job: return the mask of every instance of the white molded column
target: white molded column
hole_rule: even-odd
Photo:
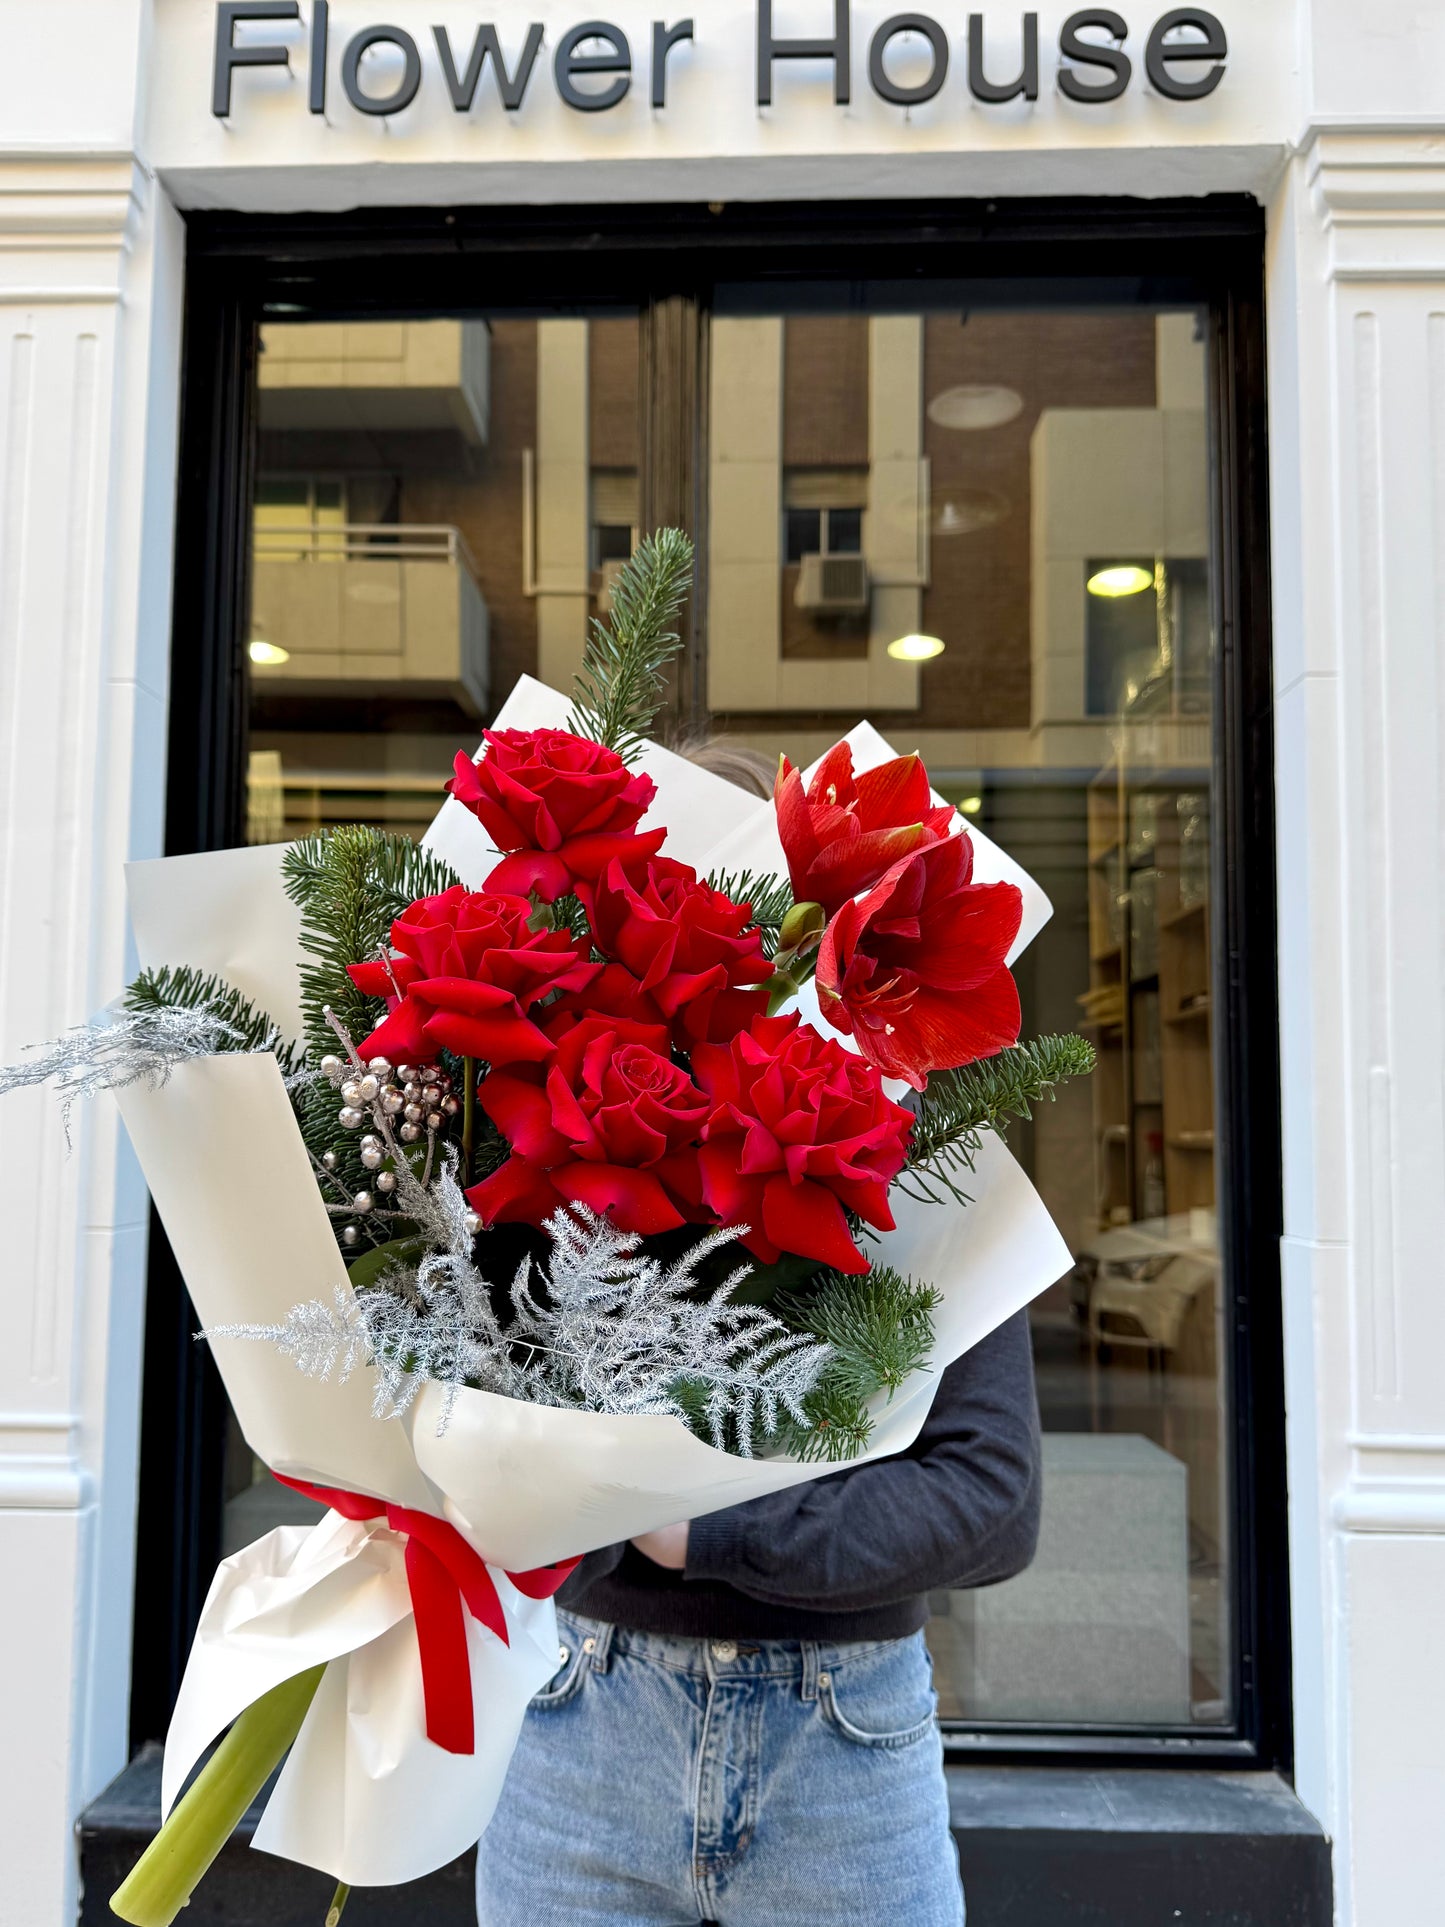
[[[1421,1926],[1438,1918],[1445,1883],[1445,1671],[1440,1662],[1445,1599],[1445,881],[1445,181],[1437,141],[1415,132],[1321,132],[1293,162],[1273,209],[1269,274],[1286,1233],[1284,1253],[1299,1791],[1334,1834],[1341,1927]]]
[[[708,707],[714,710],[765,710],[779,705],[781,676],[781,615],[784,322],[776,317],[724,318],[712,322],[710,352],[708,613]]]
[[[161,849],[182,251],[180,220],[128,152],[83,150],[0,153],[0,1062],[80,1021],[117,993],[126,978],[123,860]],[[75,1108],[69,1148],[50,1092],[22,1092],[0,1100],[0,1161],[6,1201],[5,1341],[0,1350],[0,1590],[5,1786],[0,1854],[0,1920],[60,1924],[76,1915],[75,1816],[126,1759],[146,1210],[144,1193],[108,1101]]]
[[[929,496],[924,464],[924,365],[925,323],[922,315],[875,315],[869,317],[869,462],[865,552],[873,581],[866,687],[861,706],[870,711],[918,709],[920,672],[916,663],[895,661],[886,654],[890,642],[920,630],[927,559],[930,553]]]
[[[588,322],[575,319],[552,319],[537,323],[536,592],[538,677],[556,689],[569,689],[581,665],[588,632],[590,539],[589,368]]]

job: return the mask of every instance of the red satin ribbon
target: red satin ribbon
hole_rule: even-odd
[[[415,1620],[422,1671],[427,1737],[453,1754],[472,1754],[475,1744],[473,1698],[464,1608],[506,1644],[510,1644],[503,1606],[485,1562],[452,1524],[435,1516],[336,1488],[315,1485],[274,1473],[279,1482],[359,1523],[383,1517],[390,1528],[405,1537],[405,1567]],[[574,1559],[526,1572],[508,1572],[507,1577],[527,1598],[544,1599],[556,1592],[579,1562]]]

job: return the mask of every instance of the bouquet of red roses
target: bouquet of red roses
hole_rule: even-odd
[[[392,1884],[442,1865],[477,1837],[494,1804],[527,1702],[556,1666],[551,1595],[583,1552],[906,1446],[923,1422],[939,1370],[1060,1275],[1069,1255],[996,1129],[1090,1060],[1077,1038],[1022,1045],[1010,957],[1048,913],[1038,888],[933,794],[917,757],[894,757],[865,724],[804,774],[783,760],[769,805],[648,741],[688,565],[686,542],[666,531],[633,558],[570,701],[524,678],[475,758],[459,754],[449,800],[424,844],[348,827],[297,843],[133,866],[130,900],[144,971],[109,1021],[62,1042],[10,1080],[56,1074],[68,1091],[113,1087],[249,1443],[273,1472],[329,1506],[319,1526],[280,1528],[222,1564],[205,1608],[166,1750],[166,1808],[215,1734],[231,1729],[113,1904],[127,1921],[169,1922],[277,1760],[291,1750],[255,1842],[352,1884]]]

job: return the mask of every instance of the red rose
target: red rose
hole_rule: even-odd
[[[626,966],[676,1029],[685,1048],[695,1041],[725,1042],[766,1009],[767,991],[754,988],[772,976],[757,929],[747,930],[752,910],[699,881],[693,868],[668,858],[653,858],[641,876],[629,877],[619,863],[611,865],[598,885],[582,889],[597,948]]]
[[[868,1264],[849,1234],[845,1206],[879,1229],[893,1228],[887,1187],[903,1165],[913,1121],[910,1112],[886,1098],[874,1067],[793,1016],[760,1019],[728,1046],[699,1045],[692,1056],[694,1075],[712,1104],[699,1157],[703,1199],[723,1224],[748,1224],[744,1244],[766,1263],[791,1252],[847,1272],[866,1272]]]
[[[783,757],[773,791],[778,824],[796,902],[819,901],[829,913],[879,880],[893,864],[921,847],[948,837],[955,811],[949,806],[934,806],[924,765],[916,755],[898,758],[854,777],[850,747],[842,741],[825,755],[805,793],[802,775]]]
[[[678,1202],[689,1204],[697,1198],[696,1141],[708,1107],[703,1095],[669,1056],[668,1030],[613,1018],[585,1017],[562,1036],[550,1065],[490,1073],[479,1086],[479,1102],[514,1149],[510,1160],[466,1194],[485,1223],[522,1221],[538,1226],[563,1203],[583,1203],[624,1230],[648,1234],[675,1228],[686,1221]]]
[[[580,1022],[592,1017],[620,1019],[632,1025],[648,1026],[666,1035],[668,1026],[656,1002],[642,990],[636,978],[620,964],[611,962],[599,967],[599,974],[584,990],[560,995],[538,1014],[538,1023],[554,1043]]]
[[[458,884],[443,894],[415,901],[392,926],[393,957],[348,966],[349,975],[363,993],[387,998],[390,1014],[359,1048],[361,1055],[383,1054],[395,1062],[429,1058],[439,1048],[497,1063],[546,1058],[553,1045],[524,1013],[552,991],[580,991],[598,975],[601,967],[588,961],[588,944],[559,931],[530,929],[531,904],[526,898],[489,892],[471,893]]]
[[[480,820],[499,850],[509,853],[488,877],[489,888],[526,895],[534,890],[547,902],[569,891],[577,878],[595,878],[617,856],[638,862],[659,848],[666,832],[660,829],[638,836],[636,826],[655,796],[655,786],[648,776],[632,773],[616,752],[563,730],[486,730],[487,755],[475,761],[459,751],[448,791]]]
[[[922,1090],[928,1071],[956,1067],[1015,1043],[1021,1027],[1018,992],[1005,960],[1021,925],[1022,898],[1018,887],[1007,883],[972,884],[973,842],[965,833],[924,849],[898,864],[863,898],[843,904],[824,933],[816,969],[820,1008],[829,1023],[853,1035],[864,1058]]]

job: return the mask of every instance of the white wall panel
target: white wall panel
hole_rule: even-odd
[[[0,1060],[81,1021],[122,987],[127,949],[120,864],[159,849],[165,754],[165,688],[178,381],[181,242],[178,220],[138,163],[62,139],[63,113],[88,106],[93,75],[74,44],[67,45],[75,85],[45,123],[68,153],[0,153]],[[69,1146],[51,1094],[27,1091],[0,1104],[0,1163],[7,1185],[6,1340],[0,1356],[0,1645],[7,1656],[0,1920],[41,1923],[74,1917],[74,1816],[126,1759],[144,1266],[145,1195],[108,1105],[76,1109]],[[140,10],[114,5],[91,48],[133,115]]]

